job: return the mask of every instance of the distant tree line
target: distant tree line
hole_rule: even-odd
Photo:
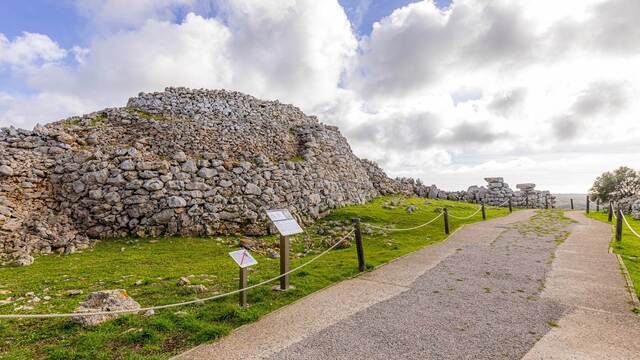
[[[617,201],[632,196],[640,194],[640,172],[625,166],[622,166],[615,170],[606,172],[599,176],[595,181],[590,191],[590,196],[592,200],[598,199],[602,202]]]

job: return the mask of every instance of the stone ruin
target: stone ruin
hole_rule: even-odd
[[[398,184],[387,176],[375,163],[358,159],[336,127],[321,124],[316,117],[304,115],[298,108],[275,101],[263,101],[241,93],[221,90],[191,90],[183,88],[167,88],[165,92],[146,94],[130,99],[126,107],[108,109],[26,130],[5,127],[0,133],[0,253],[26,265],[33,260],[29,254],[54,252],[69,253],[88,247],[91,238],[131,236],[245,234],[252,235],[265,234],[270,231],[264,210],[272,208],[288,208],[303,223],[308,223],[336,207],[363,203],[378,195],[400,192]]]
[[[477,185],[471,186],[465,191],[456,191],[450,192],[438,189],[436,185],[426,186],[422,185],[418,180],[402,178],[395,181],[400,184],[400,189],[405,193],[412,193],[418,196],[426,197],[436,199],[444,199],[474,203],[483,203],[493,206],[507,206],[507,202],[511,197],[512,207],[531,208],[544,208],[547,206],[551,208],[555,207],[556,199],[549,191],[545,191],[535,190],[535,184],[529,183],[516,185],[517,191],[512,190],[502,177],[489,177],[484,179],[488,183],[486,187]]]
[[[263,101],[242,93],[220,90],[192,90],[184,88],[167,88],[164,92],[144,93],[130,99],[126,107],[106,109],[79,117],[74,117],[29,130],[5,128],[0,131],[0,256],[8,257],[25,266],[34,261],[30,254],[56,252],[68,254],[89,246],[90,238],[135,236],[236,234],[259,235],[271,231],[264,210],[274,208],[287,208],[305,225],[334,208],[363,203],[379,195],[400,194],[466,201],[486,200],[490,204],[497,204],[512,192],[501,178],[491,178],[488,189],[475,187],[466,192],[446,192],[413,179],[391,179],[373,162],[356,157],[338,128],[320,123],[316,117],[306,115],[296,107],[273,101]],[[539,207],[544,193],[530,187],[514,193],[514,206]]]

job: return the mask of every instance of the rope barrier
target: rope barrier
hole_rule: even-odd
[[[242,291],[247,291],[264,285],[272,282],[301,269],[315,261],[329,252],[339,245],[343,241],[354,233],[356,229],[352,230],[333,245],[307,262],[280,275],[253,285],[226,293],[199,299],[177,303],[155,306],[132,310],[125,310],[105,311],[93,312],[50,314],[0,314],[0,319],[10,319],[33,318],[41,319],[46,318],[81,317],[85,316],[108,315],[130,313],[136,313],[145,312],[151,310],[157,310],[177,307],[194,304],[200,304],[204,302],[221,298],[236,294]]]
[[[633,229],[624,215],[623,213],[622,218],[629,229],[636,237],[640,238],[640,235]]]
[[[414,230],[420,228],[421,228],[430,224],[437,220],[439,218],[443,216],[443,213],[440,213],[439,215],[427,222],[418,226],[410,228],[400,228],[402,229],[394,228],[388,228],[376,226],[368,223],[363,224],[372,228],[387,231],[407,231]]]
[[[471,218],[480,212],[482,208],[480,207],[472,214],[466,217],[460,217],[453,215],[450,212],[449,215],[450,217],[455,219],[462,220],[466,220]]]

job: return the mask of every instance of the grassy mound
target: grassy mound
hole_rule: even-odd
[[[0,267],[0,313],[69,313],[92,291],[108,289],[126,289],[143,307],[196,299],[237,289],[238,269],[227,253],[238,248],[238,238],[228,237],[170,238],[114,240],[102,241],[90,250],[66,256],[50,255],[41,257],[30,267]],[[256,320],[261,316],[311,293],[357,274],[357,260],[355,246],[335,250],[291,276],[291,282],[296,288],[287,292],[273,292],[270,285],[248,291],[249,307],[243,309],[237,305],[237,295],[201,304],[157,311],[154,316],[127,315],[94,328],[85,329],[67,319],[25,320],[0,320],[0,357],[4,359],[29,359],[38,358],[61,359],[164,359],[195,345],[219,338],[239,326]],[[335,211],[308,229],[308,236],[302,235],[291,239],[292,267],[302,264],[324,249],[331,240],[348,231],[352,217],[361,217],[362,222],[387,227],[405,228],[422,224],[438,215],[441,207],[447,206],[451,214],[462,217],[475,213],[477,205],[447,201],[382,197],[364,205],[347,207]],[[371,268],[445,239],[441,218],[428,226],[408,232],[383,232],[363,226],[367,266]],[[254,253],[259,263],[249,272],[249,285],[277,276],[279,269],[278,259],[267,257],[269,246],[278,241],[274,235],[252,240],[259,244]],[[187,287],[178,287],[175,282],[181,277],[188,277],[192,284],[206,285],[207,292],[196,293]],[[481,221],[481,213],[467,220],[450,219],[452,232],[463,224]],[[488,218],[506,215],[509,210],[488,208]],[[417,208],[411,213],[406,210],[410,204]]]

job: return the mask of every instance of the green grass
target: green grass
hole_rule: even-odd
[[[623,222],[622,240],[618,242],[615,239],[615,217],[612,222],[612,240],[610,245],[615,253],[621,256],[633,282],[636,293],[640,296],[640,238],[636,237]],[[587,216],[600,221],[608,223],[608,214],[600,212],[591,211]],[[640,233],[640,222],[627,215],[626,218],[629,222],[636,232]]]
[[[163,115],[153,114],[138,108],[127,108],[126,111],[130,114],[144,119],[150,121],[163,122],[172,120],[168,117]]]
[[[102,240],[91,249],[67,256],[51,255],[38,257],[33,265],[26,267],[0,267],[0,290],[10,290],[11,294],[0,295],[0,300],[10,297],[25,297],[30,291],[40,298],[50,296],[52,300],[29,304],[24,300],[0,306],[0,313],[52,313],[71,312],[91,291],[124,288],[144,307],[171,303],[203,297],[236,289],[239,270],[227,253],[237,248],[235,238],[171,237],[155,239]],[[270,285],[248,291],[249,308],[239,307],[235,296],[191,306],[157,311],[155,316],[127,315],[93,328],[85,329],[67,319],[25,320],[0,320],[0,359],[164,359],[198,344],[220,338],[239,326],[251,322],[276,309],[337,282],[357,275],[357,260],[355,246],[345,249],[335,250],[290,277],[295,289],[285,292],[273,292]],[[476,205],[436,200],[408,199],[394,209],[385,209],[381,206],[389,201],[389,197],[376,199],[368,204],[338,209],[307,230],[315,242],[300,236],[292,238],[292,268],[306,261],[324,249],[317,229],[342,221],[342,233],[350,228],[345,223],[353,217],[382,226],[409,227],[419,225],[439,214],[439,207],[447,206],[452,214],[465,217],[475,211]],[[365,226],[364,243],[367,266],[372,268],[424,247],[444,240],[443,221],[442,217],[430,225],[413,231],[381,234],[376,231],[369,235]],[[254,252],[259,263],[249,274],[249,284],[277,276],[279,259],[271,259]],[[191,284],[204,284],[209,291],[197,295],[175,285],[178,278],[192,275]],[[452,231],[467,223],[481,221],[481,213],[465,221],[450,220]],[[508,214],[506,209],[488,209],[488,219]],[[83,289],[83,295],[67,295],[66,290]],[[410,203],[419,208],[411,215],[405,209]],[[257,239],[264,242],[276,242],[274,235]],[[16,310],[21,305],[33,306],[32,310]],[[133,285],[141,279],[143,285]]]
[[[64,120],[62,126],[65,129],[69,129],[79,125],[81,121],[80,118],[76,117],[75,117]]]

